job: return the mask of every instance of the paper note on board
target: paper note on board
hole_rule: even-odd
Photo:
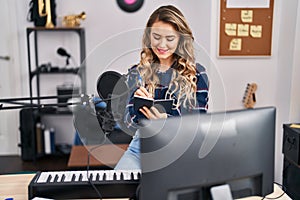
[[[262,36],[262,25],[251,25],[250,28],[250,35],[254,38],[261,38]]]
[[[242,39],[240,38],[233,38],[230,42],[229,46],[229,50],[236,51],[241,51],[242,47]]]
[[[238,36],[242,36],[245,37],[249,36],[249,24],[238,24]]]
[[[249,23],[252,23],[253,21],[253,10],[241,10],[241,18],[242,22],[247,23],[245,22]]]
[[[237,24],[233,23],[225,23],[225,33],[229,36],[236,36],[237,28]]]
[[[269,8],[270,6],[270,0],[250,0],[252,1],[246,0],[227,0],[226,3],[226,7],[229,8]]]

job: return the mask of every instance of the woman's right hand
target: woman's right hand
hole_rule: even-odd
[[[143,113],[144,116],[148,119],[156,119],[167,118],[167,113],[160,113],[156,107],[154,106],[153,105],[150,109],[145,106],[144,106],[138,110],[142,113]]]
[[[153,98],[152,94],[149,93],[146,88],[142,87],[140,87],[135,91],[134,95],[137,96],[145,97],[149,98]]]

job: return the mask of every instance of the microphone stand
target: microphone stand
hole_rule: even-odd
[[[123,123],[122,116],[125,111],[126,104],[124,104],[127,99],[129,89],[125,78],[133,71],[131,71],[125,75],[122,75],[114,71],[106,71],[97,79],[97,91],[101,99],[93,99],[94,96],[90,97],[84,94],[78,95],[70,95],[48,96],[35,97],[15,98],[0,99],[0,111],[5,110],[29,108],[36,108],[47,113],[47,109],[43,110],[45,108],[57,107],[61,106],[76,105],[72,110],[74,118],[73,120],[76,130],[81,134],[87,138],[92,138],[92,143],[97,141],[93,141],[96,132],[102,132],[105,136],[114,131],[117,124],[117,121],[120,128],[130,135],[135,134]],[[41,104],[39,100],[66,98],[77,98],[81,98],[80,102],[47,104]],[[10,106],[4,107],[4,103],[13,104],[16,106]],[[102,102],[106,103],[105,107],[98,106]],[[33,100],[38,100],[38,103],[33,103]],[[30,101],[30,103],[20,102],[21,101]],[[113,86],[108,88],[107,85]],[[111,88],[116,89],[116,91],[112,90]]]
[[[4,99],[0,99],[0,110],[23,109],[21,108],[42,108],[49,107],[62,106],[75,105],[86,104],[86,103],[88,100],[89,99],[87,95],[82,95],[84,94],[80,95],[65,95],[51,96],[31,97],[11,98]],[[81,97],[81,102],[63,103],[58,103],[38,104],[22,102],[18,102],[21,101],[26,101],[41,100],[51,99],[66,98],[75,98]],[[10,106],[4,107],[3,103],[4,104],[9,104],[20,105],[18,106]]]
[[[79,95],[66,95],[50,96],[30,97],[12,98],[0,99],[0,110],[8,110],[30,108],[34,109],[34,108],[38,109],[42,112],[54,112],[51,110],[47,110],[47,108],[50,108],[62,106],[75,105],[76,109],[72,110],[74,118],[73,121],[75,128],[83,138],[86,138],[88,143],[92,144],[97,144],[101,143],[104,138],[100,137],[95,133],[99,133],[105,137],[113,131],[116,123],[107,107],[103,108],[97,106],[100,102],[108,103],[106,99],[102,100],[100,99],[93,101],[93,95],[89,96],[84,94]],[[36,104],[32,103],[22,102],[20,101],[25,101],[42,100],[64,98],[80,98],[79,102],[62,103],[58,103]],[[12,104],[17,106],[4,106],[4,104]],[[58,110],[53,111],[55,112]]]

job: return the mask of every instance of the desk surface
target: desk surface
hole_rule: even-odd
[[[88,154],[90,151],[90,155],[89,166],[108,166],[112,168],[114,167],[121,157],[128,146],[128,144],[104,144],[106,145],[96,146],[73,146],[71,152],[68,163],[68,167],[74,168],[79,167],[86,167],[88,164]]]
[[[0,199],[12,198],[15,200],[23,200],[28,199],[28,186],[31,180],[34,176],[36,174],[19,174],[17,175],[0,175]],[[270,198],[274,198],[280,196],[283,192],[279,186],[275,185],[274,186],[274,193],[271,194],[266,197]],[[243,198],[243,200],[260,200],[263,198],[261,197],[251,197],[247,198]],[[279,200],[292,200],[285,194],[280,198],[277,199]],[[109,199],[112,200],[114,199]]]

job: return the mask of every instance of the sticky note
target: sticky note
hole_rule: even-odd
[[[236,36],[237,28],[237,24],[233,23],[225,23],[225,33],[229,36]]]
[[[242,36],[245,37],[249,36],[249,24],[238,24],[238,36]]]
[[[242,47],[242,39],[240,38],[233,38],[230,42],[229,46],[229,50],[236,51],[241,51]]]
[[[262,36],[262,25],[251,25],[250,28],[250,35],[254,38],[261,38]]]
[[[245,23],[252,23],[253,21],[253,10],[241,10],[241,21]]]

